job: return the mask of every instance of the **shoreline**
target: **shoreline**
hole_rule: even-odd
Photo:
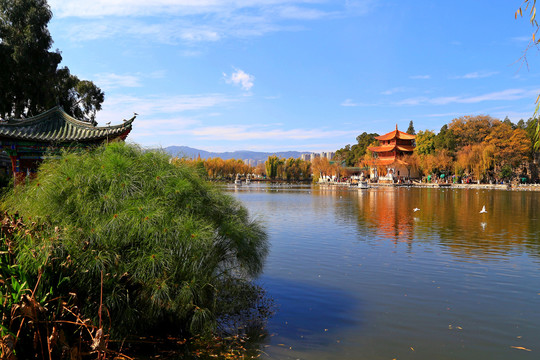
[[[378,187],[406,187],[452,189],[471,189],[494,190],[517,191],[540,191],[540,184],[516,184],[518,185],[510,184],[455,184],[445,183],[441,184],[435,183],[425,183],[401,184],[379,183],[369,183],[368,186],[373,188]],[[346,183],[322,183],[323,186],[336,186],[347,187],[353,189],[357,186],[351,186]]]

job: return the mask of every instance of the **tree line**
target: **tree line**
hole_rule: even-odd
[[[255,166],[252,166],[239,159],[226,159],[216,158],[202,159],[199,157],[195,159],[181,158],[174,158],[170,161],[177,164],[186,164],[199,169],[199,173],[211,180],[231,180],[235,178],[237,174],[244,176],[249,174],[272,180],[299,181],[310,179],[311,175],[311,162],[300,159],[296,159],[291,157],[286,159],[273,155],[268,157],[266,161]]]
[[[416,135],[416,147],[413,154],[405,156],[403,160],[407,163],[409,168],[417,168],[422,174],[469,176],[477,180],[509,179],[513,177],[523,176],[525,171],[522,166],[533,160],[535,152],[534,148],[537,120],[532,118],[527,121],[521,120],[516,123],[506,118],[502,121],[487,115],[465,116],[453,119],[449,124],[443,125],[438,133],[431,130],[419,131]],[[361,166],[368,165],[374,156],[368,149],[369,146],[377,146],[378,142],[375,138],[378,134],[363,133],[357,137],[358,143],[352,146],[348,145],[336,151],[337,160],[349,166]],[[415,133],[412,120],[407,133]]]

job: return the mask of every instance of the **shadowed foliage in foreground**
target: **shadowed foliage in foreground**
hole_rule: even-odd
[[[66,153],[60,159],[45,162],[34,179],[27,185],[18,187],[4,198],[4,208],[34,222],[47,224],[51,235],[21,238],[16,249],[17,262],[26,273],[37,275],[42,269],[55,272],[55,276],[42,276],[40,287],[54,286],[77,294],[82,313],[97,320],[99,312],[100,295],[103,290],[103,322],[110,328],[112,336],[148,333],[173,334],[183,336],[208,333],[217,328],[219,319],[228,316],[221,312],[228,307],[220,303],[222,293],[231,294],[230,286],[250,288],[250,280],[261,272],[267,251],[267,237],[261,225],[249,217],[245,208],[237,201],[202,180],[192,167],[171,165],[166,154],[152,152],[144,152],[135,146],[115,143],[84,154]],[[50,259],[62,259],[62,266],[44,267]],[[61,285],[45,283],[59,278],[63,279]]]

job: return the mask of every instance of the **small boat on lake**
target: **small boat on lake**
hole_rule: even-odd
[[[368,189],[369,187],[369,185],[367,181],[359,181],[358,184],[358,188],[361,189]]]
[[[251,182],[251,174],[248,174],[246,180],[246,185],[249,185]]]

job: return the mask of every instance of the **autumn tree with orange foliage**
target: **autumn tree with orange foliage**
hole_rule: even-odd
[[[487,178],[498,173],[502,167],[514,168],[530,158],[531,140],[526,131],[519,127],[513,128],[509,123],[484,115],[478,116],[465,116],[453,120],[449,127],[455,137],[455,141],[458,147],[454,168],[457,175],[465,174],[472,175],[479,180]]]
[[[486,137],[485,142],[490,145],[494,145],[494,163],[501,167],[507,165],[515,167],[529,159],[531,144],[531,140],[529,139],[525,130],[518,128],[514,129],[505,123],[496,123],[490,134]]]
[[[414,170],[418,170],[419,168],[419,158],[417,154],[415,153],[411,153],[413,154],[405,154],[402,158],[402,162],[403,160],[404,164],[408,171],[408,173],[407,177],[411,178],[410,177],[411,171]]]
[[[476,116],[463,116],[452,120],[448,128],[452,131],[456,138],[456,143],[457,147],[461,147],[475,144],[483,142],[486,137],[490,134],[494,125],[501,122],[487,115],[480,115]]]
[[[238,174],[244,174],[253,173],[254,169],[253,167],[246,164],[241,160],[235,159],[230,159],[224,160],[220,158],[211,158],[203,160],[199,159],[173,158],[170,162],[179,164],[182,163],[198,168],[205,171],[206,175],[209,179],[232,179]]]
[[[311,164],[311,168],[313,172],[313,182],[317,182],[321,176],[335,176],[339,177],[345,174],[345,170],[341,166],[336,163],[331,164],[327,158],[317,157]]]

